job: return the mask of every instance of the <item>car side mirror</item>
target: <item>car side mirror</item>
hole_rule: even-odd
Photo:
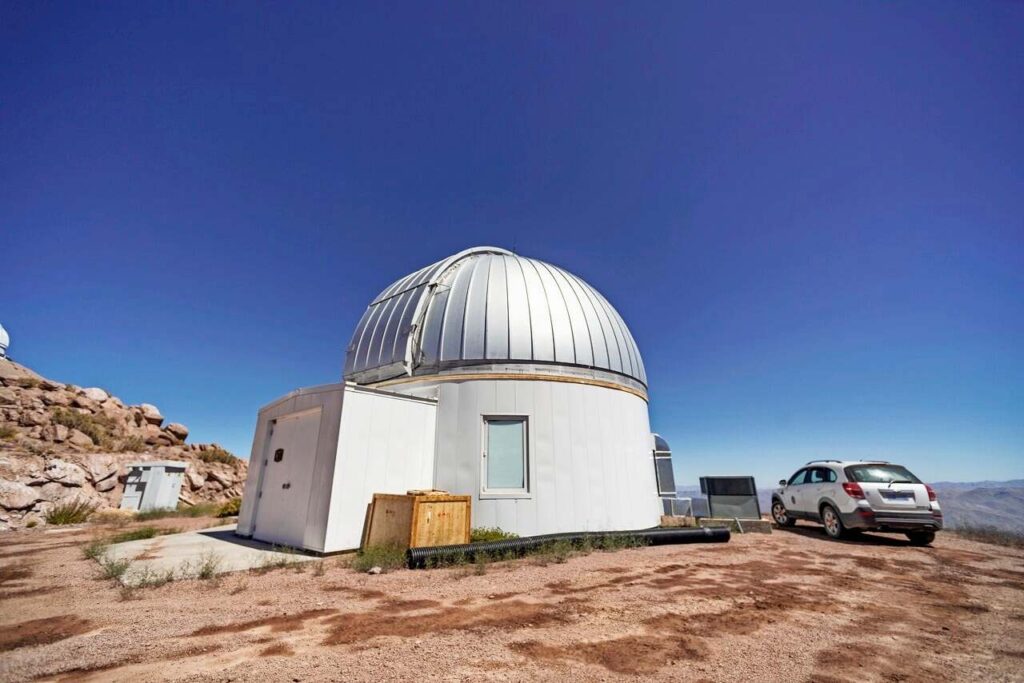
[[[786,486],[787,484],[787,480],[779,480],[779,482],[778,482],[780,486]]]

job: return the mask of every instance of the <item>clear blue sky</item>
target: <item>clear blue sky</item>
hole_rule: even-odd
[[[218,441],[247,456],[258,406],[295,387],[338,380],[350,334],[369,299],[396,277],[469,245],[495,244],[566,267],[603,291],[629,323],[649,369],[652,425],[672,442],[683,484],[703,474],[752,473],[765,485],[812,457],[882,457],[905,462],[927,480],[1023,477],[1024,453],[1024,4],[1007,2],[533,3],[386,4],[205,2],[52,3],[7,1],[0,5],[0,226],[3,278],[0,319],[13,335],[12,355],[54,379],[106,387],[129,402],[155,402],[169,419],[189,424],[195,440]]]

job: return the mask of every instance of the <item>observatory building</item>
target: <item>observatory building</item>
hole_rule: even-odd
[[[648,411],[647,378],[637,345],[620,315],[599,292],[578,277],[554,265],[494,247],[477,247],[455,254],[395,281],[370,302],[348,345],[342,383],[296,390],[260,409],[237,532],[270,542],[326,552],[359,547],[367,506],[375,494],[434,488],[472,497],[473,526],[494,526],[525,536],[555,532],[639,529],[657,525],[666,498],[675,495],[668,444],[651,433]]]
[[[0,323],[0,358],[3,358],[7,356],[7,350],[9,346],[10,342],[10,338],[8,333]]]

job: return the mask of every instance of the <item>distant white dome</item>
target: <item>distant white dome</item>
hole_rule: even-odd
[[[373,300],[360,320],[347,351],[344,378],[365,384],[408,374],[423,375],[454,367],[515,363],[549,364],[606,371],[646,385],[646,377],[639,350],[626,324],[607,300],[595,289],[576,276],[556,266],[494,247],[476,247],[443,259],[396,281]]]
[[[0,357],[6,357],[6,352],[10,342],[10,338],[8,333],[0,323]]]

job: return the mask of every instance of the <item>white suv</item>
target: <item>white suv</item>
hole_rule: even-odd
[[[822,523],[829,537],[840,538],[847,532],[870,530],[903,532],[914,545],[927,545],[934,540],[935,532],[942,528],[943,517],[934,490],[922,482],[905,467],[882,461],[854,461],[821,460],[810,462],[787,480],[782,480],[772,494],[771,512],[775,522],[781,526],[792,526],[798,518]]]

